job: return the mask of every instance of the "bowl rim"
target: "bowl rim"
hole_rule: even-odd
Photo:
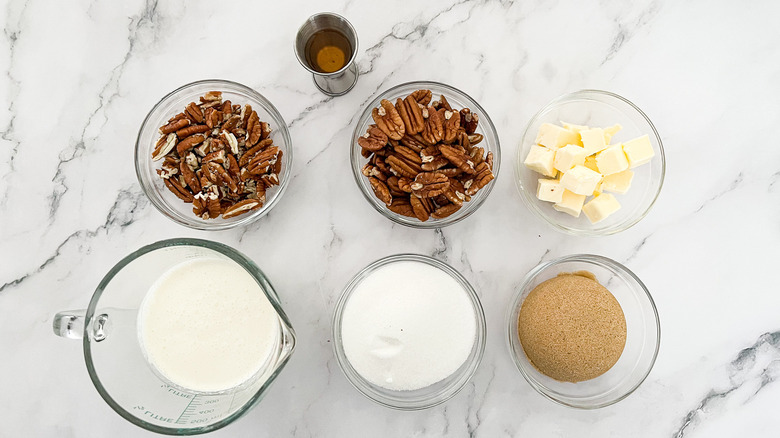
[[[507,344],[512,361],[531,387],[544,397],[558,404],[572,408],[587,410],[600,409],[614,404],[626,398],[637,390],[647,378],[654,367],[660,350],[661,336],[660,318],[653,298],[646,286],[635,273],[622,264],[608,257],[592,254],[582,253],[563,256],[538,264],[525,275],[513,293],[510,306],[508,306],[506,316]],[[592,405],[586,405],[570,402],[557,398],[551,394],[543,384],[528,374],[523,363],[517,356],[518,352],[513,349],[514,331],[516,324],[513,314],[522,304],[521,299],[523,290],[540,274],[548,268],[567,262],[581,262],[610,267],[620,271],[634,280],[640,288],[630,288],[638,297],[647,299],[652,311],[651,315],[655,323],[656,333],[656,341],[651,360],[647,368],[640,379],[624,393],[612,400]],[[637,289],[641,290],[644,294],[638,293]],[[525,354],[521,350],[519,354]]]
[[[413,411],[427,409],[445,403],[463,390],[475,375],[484,357],[487,340],[487,322],[482,303],[476,290],[470,282],[456,269],[444,262],[426,255],[411,253],[399,253],[380,258],[370,263],[354,275],[341,291],[333,311],[331,321],[331,332],[333,353],[342,372],[353,387],[365,397],[382,406],[402,411]],[[444,389],[455,388],[449,393],[443,391],[415,404],[395,404],[372,389],[365,379],[350,364],[343,347],[340,333],[344,307],[359,283],[363,281],[369,274],[377,269],[390,264],[405,261],[410,261],[424,263],[441,270],[450,276],[462,286],[464,293],[468,296],[473,307],[476,326],[476,331],[473,349],[476,348],[475,355],[463,363],[459,369],[463,373],[460,377],[461,382],[454,382],[452,386]],[[456,376],[457,372],[445,378]],[[402,393],[402,391],[387,390],[395,392]],[[436,399],[443,394],[447,396]]]
[[[291,136],[286,122],[279,111],[268,98],[252,88],[240,83],[230,80],[213,78],[194,81],[180,86],[166,94],[154,104],[147,113],[139,127],[134,147],[134,163],[137,182],[141,187],[146,197],[151,203],[162,215],[176,223],[192,229],[207,231],[217,231],[231,229],[236,227],[250,224],[263,217],[274,207],[279,203],[291,179],[293,167],[293,148]],[[153,113],[176,94],[201,85],[212,85],[216,88],[227,86],[234,87],[246,94],[268,112],[278,125],[275,129],[279,131],[285,141],[284,160],[289,164],[283,168],[285,174],[281,176],[278,188],[273,198],[258,210],[234,221],[218,223],[206,221],[194,215],[184,219],[170,212],[151,187],[144,182],[144,173],[141,167],[141,159],[146,160],[150,157],[141,157],[141,140],[145,129],[149,129]],[[155,178],[151,176],[150,182]],[[150,127],[156,130],[158,127]]]
[[[501,152],[500,139],[495,126],[487,112],[475,99],[463,91],[450,85],[435,81],[410,81],[393,86],[375,96],[359,114],[350,141],[350,161],[353,177],[361,193],[371,206],[384,217],[396,223],[410,228],[421,229],[432,229],[441,228],[455,224],[469,217],[479,210],[491,193],[499,176],[501,164]],[[360,146],[355,142],[360,135],[361,119],[369,116],[372,109],[378,105],[380,101],[395,93],[399,90],[411,86],[425,88],[437,88],[463,95],[475,109],[479,111],[480,124],[486,132],[490,132],[495,138],[495,146],[489,150],[494,152],[494,164],[493,169],[494,179],[479,191],[485,193],[474,208],[470,210],[463,209],[444,219],[430,219],[426,222],[422,222],[415,218],[408,218],[396,214],[383,205],[373,202],[374,195],[367,190],[361,183],[361,178],[366,178],[359,170],[361,166]],[[476,202],[473,200],[468,203]]]
[[[663,187],[666,173],[666,160],[663,142],[655,126],[647,115],[636,105],[625,97],[609,91],[594,89],[583,89],[576,91],[562,94],[539,109],[526,125],[517,149],[518,153],[515,162],[515,185],[527,207],[538,217],[555,229],[571,235],[591,237],[606,236],[619,233],[631,228],[647,216],[657,201]],[[661,167],[660,177],[653,198],[646,208],[638,215],[616,226],[597,231],[578,228],[567,227],[553,220],[541,211],[535,200],[535,194],[531,193],[532,189],[523,185],[521,175],[525,168],[523,162],[522,152],[531,127],[549,110],[575,97],[589,94],[596,94],[619,100],[635,110],[647,123],[655,140],[657,141]]]

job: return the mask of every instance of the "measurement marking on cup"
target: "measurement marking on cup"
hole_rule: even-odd
[[[176,423],[178,423],[182,422],[183,418],[187,412],[187,411],[190,407],[190,405],[194,402],[197,397],[193,397],[185,408],[181,415],[179,417],[176,421]],[[185,418],[183,422],[187,422]]]

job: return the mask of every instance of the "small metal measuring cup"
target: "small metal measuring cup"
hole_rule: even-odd
[[[339,96],[345,94],[353,88],[357,81],[359,73],[355,62],[358,46],[358,39],[354,27],[342,16],[331,13],[319,13],[308,18],[300,28],[296,36],[295,47],[296,56],[303,67],[313,74],[314,83],[320,91],[329,96]],[[315,33],[326,30],[335,31],[344,36],[349,44],[349,53],[345,54],[348,59],[343,67],[336,71],[327,73],[318,70],[313,61],[307,58],[308,45]]]

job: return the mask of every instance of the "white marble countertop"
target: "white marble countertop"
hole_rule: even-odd
[[[494,1],[424,2],[291,1],[271,6],[262,2],[55,2],[10,0],[2,6],[0,144],[0,419],[0,436],[152,436],[119,417],[100,398],[88,379],[80,345],[52,335],[51,320],[57,310],[84,307],[103,274],[128,252],[163,238],[188,236],[208,238],[236,247],[256,261],[277,287],[300,340],[292,359],[263,402],[245,417],[211,436],[299,437],[404,436],[650,436],[654,437],[777,436],[780,386],[780,293],[773,273],[780,258],[780,152],[776,132],[780,111],[780,3],[766,0],[743,5],[723,1],[573,2],[563,3]],[[399,252],[417,252],[443,259],[464,273],[479,291],[488,320],[488,348],[476,376],[460,394],[441,406],[419,412],[398,412],[375,405],[353,389],[338,368],[330,344],[330,320],[336,296],[351,276],[376,258]],[[268,216],[247,228],[215,233],[196,232],[175,224],[156,211],[143,195],[133,170],[133,143],[143,116],[162,95],[185,83],[204,78],[227,78],[253,87],[273,101],[289,124],[295,148],[294,175],[285,197]],[[578,252],[602,254],[627,264],[647,284],[658,306],[662,327],[660,355],[647,381],[628,399],[598,411],[580,411],[556,405],[534,392],[512,364],[504,340],[505,311],[517,282],[539,261]],[[503,169],[489,199],[473,217],[441,230],[418,231],[393,224],[375,212],[361,196],[348,167],[348,144],[356,117],[375,93],[409,80],[438,80],[461,88],[481,102],[497,126],[504,153]],[[668,164],[665,186],[655,207],[641,223],[618,235],[596,239],[565,236],[538,220],[522,203],[513,183],[512,164],[524,125],[539,108],[558,95],[583,88],[606,89],[628,97],[649,114],[665,142]],[[360,36],[360,82],[346,97],[328,98],[316,91],[309,74],[297,64],[292,48],[295,31],[307,16],[326,9],[350,18]]]

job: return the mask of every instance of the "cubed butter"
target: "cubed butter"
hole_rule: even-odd
[[[599,171],[597,165],[595,155],[591,155],[587,157],[586,158],[584,162],[584,166],[592,170],[597,172]]]
[[[624,170],[624,171],[605,176],[602,182],[602,191],[607,191],[616,193],[625,194],[630,188],[632,180],[634,176],[634,172],[630,170]]]
[[[586,155],[591,155],[601,151],[607,147],[607,143],[605,142],[604,131],[600,128],[592,128],[580,132],[582,143],[585,149]]]
[[[604,175],[608,175],[624,171],[629,168],[629,163],[621,144],[616,144],[605,149],[596,155],[596,161],[599,172]]]
[[[603,178],[602,181],[598,183],[595,189],[594,190],[593,195],[596,196],[597,196],[604,192],[603,187]]]
[[[536,143],[554,150],[558,149],[569,144],[580,144],[580,137],[578,133],[550,123],[545,123],[541,125],[536,138]]]
[[[563,187],[560,184],[560,180],[548,179],[538,179],[537,198],[543,201],[557,203],[561,202],[564,191]]]
[[[591,195],[602,178],[601,174],[590,169],[582,165],[578,165],[564,173],[560,180],[562,186],[573,193],[580,195]]]
[[[561,122],[562,126],[566,129],[576,132],[580,132],[584,130],[588,130],[589,128],[588,126],[569,123],[562,121]]]
[[[547,176],[555,176],[557,172],[554,168],[555,151],[539,145],[532,145],[528,155],[524,162],[525,166],[532,170]]]
[[[633,139],[623,143],[623,150],[627,158],[630,169],[649,162],[654,155],[654,153],[648,134],[640,137]]]
[[[622,129],[622,125],[618,124],[603,129],[605,138],[605,142],[610,145],[611,140],[617,132],[618,132]]]
[[[575,217],[579,217],[581,211],[586,197],[585,195],[580,195],[573,193],[565,189],[561,201],[553,205],[553,208],[558,211],[563,212]]]
[[[582,210],[591,223],[598,223],[617,211],[621,208],[620,204],[614,196],[608,193],[604,193],[597,196],[582,207]]]
[[[556,151],[554,162],[554,168],[564,173],[575,166],[584,164],[586,156],[584,148],[576,145],[566,145]]]

